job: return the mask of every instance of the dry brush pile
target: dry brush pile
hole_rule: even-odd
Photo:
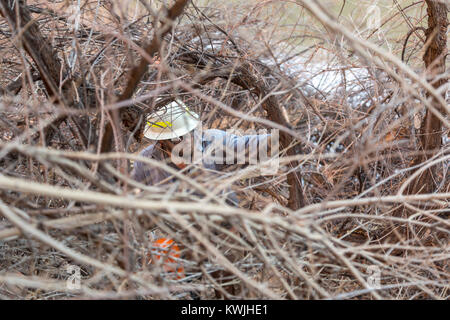
[[[447,10],[443,2],[421,1],[408,5],[395,1],[399,6],[383,18],[378,29],[351,29],[342,16],[329,13],[318,1],[225,3],[178,0],[152,7],[147,1],[66,1],[51,3],[0,0],[0,275],[0,298],[55,299],[82,298],[205,299],[223,298],[262,299],[447,299],[449,295],[449,240],[450,158],[447,53],[447,24],[439,10]],[[142,134],[145,115],[175,99],[181,99],[201,116],[204,128],[247,130],[280,129],[280,167],[276,175],[246,178],[249,168],[230,168],[222,173],[199,169],[177,172],[169,164],[139,157],[137,152],[148,143]],[[136,159],[166,170],[175,176],[175,182],[149,186],[130,180],[130,169]],[[175,259],[184,274],[178,277],[150,252],[153,240],[163,237],[174,239],[181,252]],[[232,188],[239,197],[239,208],[227,205],[222,191]],[[70,291],[66,284],[75,267],[80,267],[80,287]],[[410,32],[392,39],[386,30],[403,22]],[[295,8],[296,18],[283,20]],[[419,9],[416,17],[409,13],[410,9]]]

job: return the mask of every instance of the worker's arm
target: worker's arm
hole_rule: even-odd
[[[214,129],[210,129],[203,132],[203,152],[204,162],[209,163],[214,163],[217,165],[255,165],[263,162],[278,156],[278,151],[276,147],[278,144],[277,136],[272,136],[271,134],[247,135],[240,136],[220,130]]]

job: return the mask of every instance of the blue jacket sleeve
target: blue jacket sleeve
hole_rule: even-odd
[[[216,129],[211,129],[204,132],[203,139],[203,151],[204,161],[208,164],[224,165],[227,164],[239,164],[243,165],[248,164],[257,164],[258,161],[265,160],[270,156],[271,148],[271,134],[249,135],[239,136],[231,133]]]

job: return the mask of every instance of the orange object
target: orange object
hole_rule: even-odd
[[[153,263],[152,257],[157,260],[163,259],[162,264],[164,271],[170,273],[176,273],[176,278],[180,279],[185,277],[184,272],[184,268],[178,265],[181,263],[176,261],[180,256],[180,250],[178,246],[172,239],[165,238],[161,238],[154,241],[152,245],[150,256],[150,262]]]

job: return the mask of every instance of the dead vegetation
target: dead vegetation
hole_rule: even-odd
[[[42,3],[0,0],[0,280],[0,298],[13,299],[121,298],[162,299],[269,299],[447,299],[449,295],[449,237],[450,161],[447,51],[446,21],[427,17],[447,8],[442,1],[393,1],[399,5],[383,16],[378,28],[363,28],[325,9],[321,1],[221,3],[176,0],[153,8],[145,1],[70,1]],[[142,136],[144,116],[178,97],[200,114],[205,128],[234,129],[244,133],[248,129],[280,129],[281,158],[278,175],[244,179],[247,168],[213,173],[196,167],[188,173],[175,172],[168,164],[138,157],[136,152],[147,143]],[[170,237],[180,246],[181,256],[177,259],[186,276],[178,279],[159,263],[149,263],[151,242],[159,237]],[[172,172],[177,178],[176,182],[146,187],[128,178],[132,162],[138,159]],[[73,291],[67,287],[68,266],[80,267],[81,287]],[[240,206],[227,206],[222,191],[230,187],[238,194]],[[400,38],[390,37],[389,28],[403,24],[408,27]]]

